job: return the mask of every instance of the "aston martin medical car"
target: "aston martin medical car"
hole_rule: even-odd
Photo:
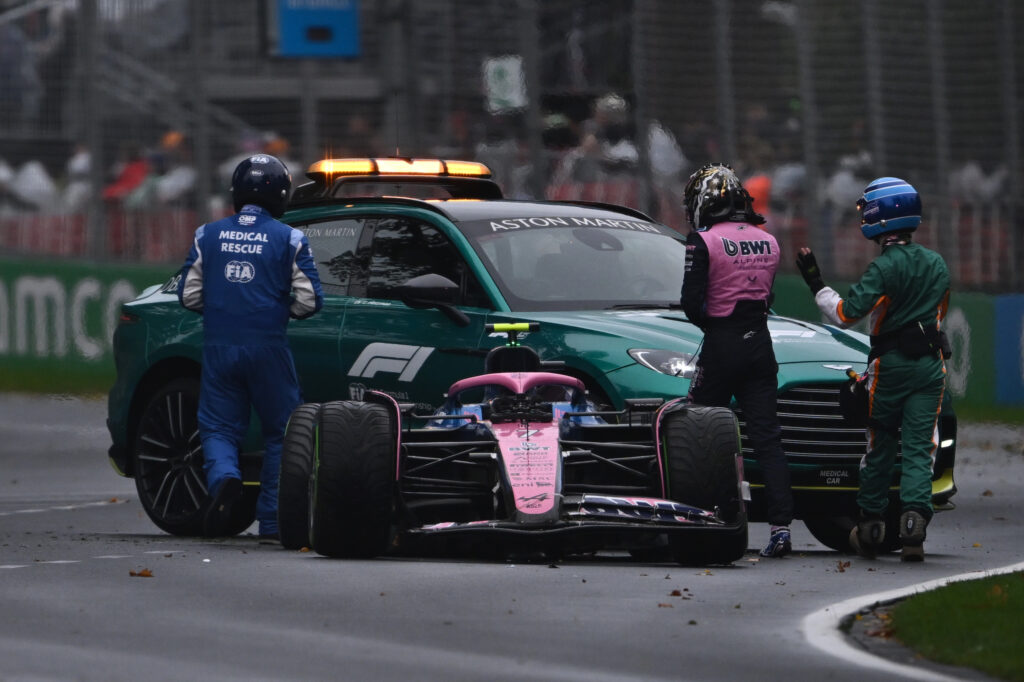
[[[362,399],[369,392],[391,396],[396,402],[436,407],[452,383],[480,373],[484,357],[505,338],[486,331],[488,323],[537,322],[539,330],[522,334],[519,341],[584,385],[590,401],[606,410],[623,410],[630,399],[675,399],[686,395],[703,335],[679,307],[685,252],[682,234],[628,207],[579,202],[505,200],[486,167],[471,161],[383,159],[323,159],[307,169],[308,182],[296,188],[284,221],[307,233],[326,293],[323,310],[311,319],[291,322],[289,337],[306,403]],[[124,305],[113,343],[118,376],[109,396],[110,458],[118,472],[134,478],[143,507],[157,526],[174,535],[200,535],[207,497],[196,421],[202,336],[201,317],[178,306],[175,275]],[[848,368],[863,372],[869,347],[863,335],[797,319],[771,315],[769,324],[779,365],[778,407],[798,515],[822,544],[843,550],[854,513],[859,461],[865,450],[865,430],[845,423],[837,400]],[[941,415],[933,478],[933,501],[942,508],[956,492],[953,476],[956,420],[948,401]],[[239,533],[252,522],[261,444],[253,427],[243,463],[247,494],[233,527]],[[761,473],[743,437],[744,477],[751,487],[750,520],[763,520]]]

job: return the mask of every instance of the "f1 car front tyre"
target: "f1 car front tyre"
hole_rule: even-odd
[[[203,520],[209,503],[197,417],[199,394],[199,379],[192,377],[183,377],[172,380],[158,389],[148,400],[140,415],[134,441],[134,478],[141,504],[149,517],[162,530],[176,536],[197,536],[203,534]],[[258,488],[245,487],[241,501],[233,506],[233,513],[224,530],[224,535],[234,535],[246,529],[254,520]]]
[[[298,406],[291,415],[283,438],[279,489],[278,522],[281,545],[287,549],[299,549],[309,546],[309,529],[312,474],[318,423],[321,407],[318,403],[306,403]]]
[[[664,417],[662,424],[662,441],[669,497],[675,501],[708,510],[716,510],[721,519],[735,526],[736,531],[678,536],[671,539],[670,546],[674,558],[683,565],[700,565],[732,562],[743,556],[747,547],[746,517],[741,500],[736,458],[741,448],[738,423],[733,412],[728,408],[689,406],[672,411]]]
[[[396,457],[396,440],[390,411],[384,405],[349,401],[324,403],[321,410],[319,439],[316,451],[310,536],[313,548],[318,554],[340,558],[370,558],[384,553],[390,544],[393,512]]]

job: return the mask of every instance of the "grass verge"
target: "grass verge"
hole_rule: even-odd
[[[1024,649],[1021,645],[1021,634],[1024,630],[1024,573],[1013,573],[977,580],[952,583],[939,589],[910,597],[891,609],[889,626],[892,636],[925,658],[941,663],[971,668],[999,678],[1016,682],[1024,682]]]

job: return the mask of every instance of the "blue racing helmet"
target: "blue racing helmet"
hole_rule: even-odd
[[[881,177],[870,183],[857,203],[857,208],[861,215],[861,230],[866,238],[873,239],[883,234],[910,232],[915,231],[921,221],[922,204],[918,193],[913,186],[901,179],[893,177]]]
[[[235,212],[240,211],[245,204],[259,205],[271,213],[276,218],[282,215],[288,202],[292,183],[291,175],[286,166],[276,157],[266,154],[256,154],[245,159],[238,164],[232,176],[231,191]]]

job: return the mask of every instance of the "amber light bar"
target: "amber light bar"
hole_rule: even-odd
[[[346,158],[342,159],[322,159],[312,164],[307,170],[308,175],[322,174],[328,177],[343,175],[402,175],[453,176],[491,178],[491,173],[488,167],[481,163],[469,161],[448,161],[437,159],[369,158]]]

